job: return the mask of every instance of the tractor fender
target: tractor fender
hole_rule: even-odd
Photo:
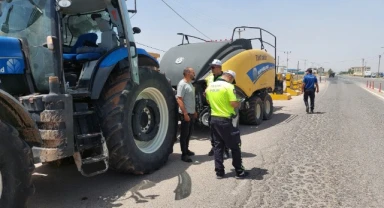
[[[120,47],[111,51],[101,58],[93,71],[90,92],[91,90],[91,99],[97,100],[98,99],[106,81],[112,71],[119,62],[128,57],[128,51],[126,47]],[[139,61],[139,66],[143,65],[147,66],[151,66],[159,68],[159,62],[147,52],[143,49],[137,47],[137,53]]]
[[[22,139],[28,143],[37,143],[41,144],[42,142],[39,131],[34,121],[29,113],[14,97],[3,90],[0,89],[0,120],[11,125],[17,129]]]

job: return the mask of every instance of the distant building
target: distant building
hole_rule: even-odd
[[[291,73],[296,73],[300,71],[300,69],[286,69],[286,72]]]
[[[364,72],[367,71],[371,71],[371,67],[367,67],[368,66],[364,67],[352,67],[348,70],[352,71],[353,75],[356,76],[363,76]]]
[[[297,75],[305,74],[305,72],[300,70],[301,69],[286,69],[285,68],[284,73],[289,73]]]

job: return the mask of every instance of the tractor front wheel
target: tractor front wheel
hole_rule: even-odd
[[[177,103],[171,86],[164,75],[148,68],[139,68],[140,84],[136,85],[130,83],[129,74],[121,73],[113,73],[103,91],[102,100],[99,110],[102,116],[102,129],[107,142],[109,153],[109,159],[110,167],[119,172],[138,174],[143,174],[150,173],[158,169],[168,160],[168,156],[172,153],[177,131]],[[128,82],[127,88],[123,86]]]
[[[11,126],[0,121],[0,192],[0,207],[5,208],[26,207],[27,200],[30,194],[33,193],[33,188],[31,180],[31,175],[34,169],[34,166],[32,152],[28,145],[24,141],[20,139],[18,132]]]

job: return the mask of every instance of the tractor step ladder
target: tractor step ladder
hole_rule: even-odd
[[[89,177],[103,173],[108,170],[108,151],[105,139],[100,131],[95,133],[86,133],[80,134],[76,136],[76,146],[77,150],[74,155],[75,162],[79,171],[80,171],[82,175]],[[87,107],[83,108],[80,107],[82,111],[78,111],[74,113],[75,120],[79,122],[83,132],[89,132],[89,130],[86,121],[93,118],[91,117],[95,115],[95,112],[87,109]],[[76,109],[79,110],[79,108]]]
[[[88,134],[78,135],[77,138],[78,143],[82,143],[78,145],[77,144],[78,150],[76,153],[81,160],[78,160],[76,164],[79,170],[83,175],[88,177],[103,173],[108,170],[108,152],[105,140],[101,133],[97,133],[95,134]],[[92,149],[97,149],[100,154],[86,155],[86,151]]]

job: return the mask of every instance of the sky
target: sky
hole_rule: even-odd
[[[162,56],[164,52],[181,43],[181,36],[176,34],[180,32],[206,39],[218,40],[231,38],[234,27],[239,26],[247,26],[260,27],[274,34],[277,38],[277,52],[279,65],[287,65],[287,55],[284,51],[291,51],[288,55],[288,68],[297,68],[298,63],[300,69],[312,67],[324,67],[327,71],[330,67],[334,71],[345,71],[354,66],[362,66],[364,58],[366,66],[370,66],[372,71],[378,71],[379,55],[384,53],[384,0],[163,0],[199,31],[195,29],[182,19],[161,0],[137,0],[137,14],[131,17],[132,26],[141,28],[141,33],[134,36],[136,42],[152,47],[138,46],[150,52],[158,53]],[[241,33],[242,38],[258,37],[258,33],[254,30],[247,30]],[[127,0],[128,8],[133,8],[133,0]],[[268,52],[274,54],[273,48],[267,48]],[[253,47],[261,47],[258,43],[254,42]],[[384,71],[383,59],[380,72]],[[272,41],[272,38],[266,37],[266,41]],[[238,39],[238,33],[234,36]]]

